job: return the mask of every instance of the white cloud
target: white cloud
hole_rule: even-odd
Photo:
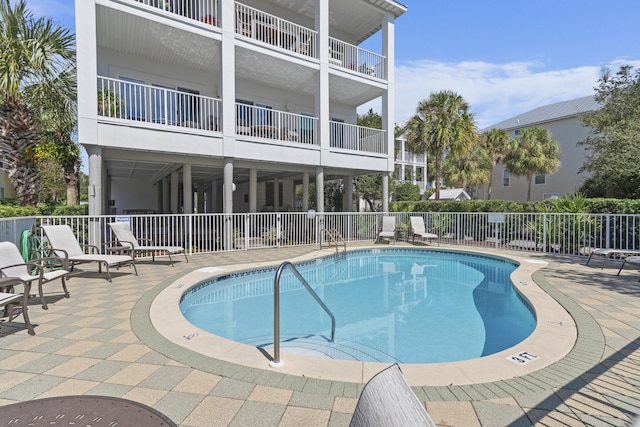
[[[451,90],[463,96],[470,105],[480,129],[535,108],[553,103],[593,94],[601,71],[601,66],[586,66],[563,70],[545,70],[543,64],[520,62],[497,64],[478,62],[445,63],[427,60],[419,60],[397,65],[395,72],[395,113],[396,121],[404,120],[412,116],[419,101],[428,98],[431,93],[443,90]],[[624,62],[639,67],[640,61],[624,61],[618,60],[605,65],[614,70]],[[379,111],[380,99],[358,109],[363,112],[370,108]]]

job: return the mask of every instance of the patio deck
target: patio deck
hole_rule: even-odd
[[[165,258],[138,262],[139,276],[134,276],[128,267],[113,272],[113,282],[109,284],[103,273],[81,271],[67,283],[72,297],[66,300],[54,285],[47,288],[48,311],[42,310],[34,299],[29,311],[37,335],[29,336],[26,330],[0,322],[0,405],[39,398],[77,394],[114,396],[134,400],[159,410],[181,426],[233,425],[238,426],[347,426],[363,384],[270,374],[266,371],[193,355],[159,336],[150,326],[148,310],[154,295],[181,276],[198,268],[287,260],[317,251],[315,246],[190,256],[190,263],[178,260],[172,269]],[[595,425],[622,426],[631,423],[640,411],[640,288],[637,282],[639,272],[631,268],[616,276],[618,265],[613,263],[602,271],[599,265],[584,266],[584,258],[526,254],[549,261],[549,266],[535,274],[535,281],[567,309],[578,326],[578,339],[572,351],[560,361],[524,377],[466,386],[426,386],[413,388],[436,423],[443,426],[466,426]]]

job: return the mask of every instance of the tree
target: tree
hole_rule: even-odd
[[[410,149],[415,152],[426,152],[432,157],[434,164],[434,171],[436,200],[439,200],[442,174],[442,163],[445,153],[458,153],[468,149],[475,139],[476,134],[473,116],[469,111],[469,105],[461,96],[451,91],[443,91],[436,93],[432,93],[428,99],[420,101],[416,109],[416,113],[409,121],[404,129]]]
[[[26,9],[25,0],[19,0],[12,9],[10,0],[0,0],[0,130],[0,154],[16,191],[17,197],[22,205],[35,205],[38,200],[40,180],[35,161],[35,148],[41,137],[38,114],[34,109],[33,99],[47,100],[55,104],[67,103],[61,99],[70,95],[66,90],[74,85],[65,79],[75,74],[75,38],[69,29],[55,25],[52,20],[43,18],[35,19],[30,11]]]
[[[444,160],[442,166],[443,179],[447,186],[463,188],[466,192],[469,187],[478,187],[488,184],[493,166],[493,162],[483,147],[478,144],[474,144],[469,150],[461,152],[453,152],[447,155]]]
[[[503,162],[507,152],[509,144],[509,139],[507,131],[503,129],[494,128],[482,133],[480,137],[480,141],[486,153],[493,163],[489,174],[488,187],[488,200],[490,200],[492,187],[493,173],[495,166]]]
[[[538,127],[529,127],[522,130],[520,137],[513,139],[509,144],[509,148],[505,160],[506,168],[508,172],[516,176],[526,176],[528,182],[527,201],[531,201],[531,190],[534,173],[546,174],[552,173],[558,170],[560,166],[559,153],[559,144],[553,140],[551,134],[545,129]]]
[[[640,70],[634,70],[632,66],[624,65],[614,74],[608,69],[604,69],[598,82],[595,99],[603,106],[599,109],[585,114],[582,119],[584,124],[592,129],[587,139],[578,143],[586,148],[588,152],[587,158],[581,170],[591,172],[592,176],[586,181],[582,189],[588,196],[599,197],[640,198],[640,140]]]

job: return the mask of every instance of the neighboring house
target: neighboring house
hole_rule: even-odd
[[[4,164],[0,161],[0,201],[4,201],[8,199],[15,199],[16,195],[15,190],[11,181],[8,176],[8,173],[4,169]]]
[[[397,137],[395,142],[396,146],[395,151],[395,165],[394,178],[397,183],[411,183],[419,186],[420,190],[420,194],[424,197],[425,192],[428,187],[427,174],[427,160],[426,153],[418,154],[413,153],[409,148],[407,144],[406,137],[402,136]],[[405,126],[406,122],[399,124],[399,126]]]
[[[452,189],[440,189],[440,200],[452,200],[456,201],[465,200],[470,200],[471,198],[469,194],[465,190],[461,188],[456,188]],[[436,200],[435,194],[432,194],[429,198],[429,200]]]
[[[394,22],[407,8],[394,0],[247,0],[243,2],[212,0],[84,0],[75,2],[78,70],[79,142],[86,148],[89,158],[89,214],[144,211],[169,212],[251,212],[291,209],[296,206],[296,186],[302,189],[301,209],[309,209],[309,183],[315,182],[320,190],[327,179],[344,179],[350,195],[354,176],[381,172],[387,181],[394,169]],[[378,97],[382,100],[383,130],[357,127],[357,108]],[[375,33],[378,48],[370,52],[359,45]],[[323,191],[317,191],[316,210],[324,211]]]
[[[585,140],[589,134],[589,129],[583,125],[580,116],[584,113],[599,109],[599,105],[591,95],[576,99],[557,103],[537,108],[496,124],[489,128],[499,128],[507,130],[510,138],[518,137],[522,129],[535,126],[548,130],[555,141],[559,143],[561,165],[559,170],[551,175],[539,174],[533,177],[531,196],[532,202],[575,194],[589,175],[585,173],[577,173],[583,165],[586,155],[584,147],[576,145],[580,141]],[[528,184],[526,177],[516,177],[507,172],[504,164],[499,164],[494,168],[491,199],[500,200],[526,201]],[[480,199],[487,199],[487,187],[477,189],[476,196]]]

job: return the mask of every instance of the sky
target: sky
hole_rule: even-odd
[[[603,66],[616,71],[621,64],[630,64],[640,68],[640,45],[637,31],[640,12],[640,0],[486,0],[400,0],[409,10],[395,22],[395,118],[397,122],[410,118],[414,113],[418,102],[441,90],[453,90],[468,102],[480,129],[541,106],[593,94]],[[74,0],[27,0],[27,4],[36,16],[50,17],[60,24],[74,28]],[[375,36],[363,45],[375,52],[381,52],[379,36]],[[380,110],[379,100],[363,106],[358,111]]]

